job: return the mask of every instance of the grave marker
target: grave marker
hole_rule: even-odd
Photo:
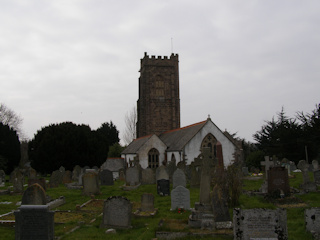
[[[266,209],[246,209],[244,210],[237,208],[233,212],[234,238],[238,240],[261,239],[268,239],[272,240],[281,239],[288,239],[287,226],[287,215],[285,209],[278,209],[274,210]]]
[[[186,210],[190,210],[190,191],[186,188],[183,186],[179,185],[171,191],[171,210],[174,210],[178,208],[182,208]]]
[[[26,239],[43,239],[54,240],[54,211],[49,211],[49,207],[46,205],[21,205],[18,211],[14,211],[15,219],[15,240]]]
[[[114,197],[110,197],[104,202],[103,217],[101,227],[120,228],[130,228],[131,226],[131,221],[132,207],[131,203],[127,198],[120,196],[112,196]]]
[[[126,170],[126,182],[128,186],[135,186],[140,184],[139,175],[139,169],[136,167],[131,167]]]
[[[308,231],[312,233],[315,233],[320,234],[320,208],[313,208],[309,209],[305,209],[305,218],[307,232]]]
[[[23,195],[21,204],[24,205],[46,205],[47,201],[46,199],[46,195],[44,190],[39,184],[35,183],[26,189]]]
[[[154,207],[154,196],[152,194],[148,193],[144,193],[141,197],[141,211],[145,212],[148,211],[153,212],[155,210]]]
[[[101,185],[104,185],[109,186],[114,185],[113,176],[112,172],[106,169],[105,169],[100,172],[100,179]]]
[[[142,178],[141,183],[144,185],[150,185],[155,184],[155,174],[153,170],[149,168],[145,169],[142,169],[141,174],[142,174]]]
[[[289,183],[288,172],[285,168],[285,167],[278,166],[271,168],[268,172],[268,194],[273,195],[279,192],[279,194],[283,193],[285,196],[289,196],[290,194],[290,188]]]
[[[303,180],[303,184],[301,186],[305,192],[313,191],[311,192],[313,192],[317,190],[317,187],[315,183],[310,181],[309,173],[309,164],[304,160],[300,160],[298,164],[298,168],[302,171]]]
[[[100,194],[99,182],[98,175],[97,173],[93,172],[87,172],[82,176],[83,190],[83,194],[89,196],[93,194],[93,195]]]
[[[178,168],[173,174],[173,178],[172,176],[173,182],[173,188],[177,188],[175,187],[180,186],[186,187],[186,178],[185,174],[182,170]]]

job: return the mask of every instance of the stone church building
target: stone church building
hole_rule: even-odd
[[[179,86],[178,54],[173,54],[169,57],[163,57],[148,56],[146,52],[141,62],[139,85],[139,98],[137,102],[137,113],[138,117],[137,126],[137,139],[133,140],[122,153],[122,157],[127,163],[135,157],[138,156],[140,163],[143,168],[156,168],[173,160],[177,163],[184,160],[188,165],[200,154],[202,148],[208,147],[212,153],[218,160],[218,164],[225,167],[231,164],[234,159],[240,157],[241,153],[241,148],[229,134],[220,130],[212,121],[209,117],[204,121],[180,128],[180,109]]]

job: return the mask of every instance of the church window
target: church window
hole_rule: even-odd
[[[156,77],[155,86],[155,91],[156,97],[164,97],[164,81],[162,76],[161,75],[157,75]]]
[[[159,167],[159,151],[157,149],[153,148],[149,151],[148,156],[148,167],[152,169]]]
[[[209,133],[203,140],[201,145],[201,149],[206,148],[210,148],[210,152],[212,153],[214,157],[217,157],[217,146],[216,148],[217,141],[215,137],[211,134]]]

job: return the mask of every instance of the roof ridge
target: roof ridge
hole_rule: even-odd
[[[135,139],[133,141],[139,140],[145,138],[152,136],[154,134],[148,134],[150,135],[146,135]]]
[[[164,134],[171,132],[177,131],[188,128],[198,125],[202,124],[208,121],[206,120],[204,121],[203,121],[189,125],[184,127],[170,130],[167,131],[162,133],[161,135]]]

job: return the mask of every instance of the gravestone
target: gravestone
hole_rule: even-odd
[[[199,167],[196,167],[194,162],[192,162],[190,166],[191,177],[190,178],[190,187],[199,187],[200,185],[200,171]]]
[[[1,169],[0,170],[0,178],[1,178],[4,183],[5,181],[5,176],[6,176],[4,171]]]
[[[320,170],[317,170],[313,172],[314,178],[314,182],[315,180],[316,185],[320,185]]]
[[[23,176],[19,170],[18,171],[14,171],[16,172],[14,173],[12,181],[13,181],[13,192],[21,192],[19,193],[23,192]]]
[[[114,185],[113,176],[112,172],[106,169],[105,169],[100,172],[100,179],[101,185],[104,185],[109,186]]]
[[[94,172],[87,172],[82,176],[83,190],[83,194],[88,196],[93,195],[100,194],[99,182],[98,175],[98,174]]]
[[[80,175],[82,171],[82,168],[78,165],[76,165],[73,169],[72,176],[72,180],[76,182],[78,182]]]
[[[219,228],[230,228],[232,224],[231,222],[231,218],[229,213],[228,204],[228,195],[225,189],[224,191],[218,184],[213,188],[212,195],[212,207],[215,223],[216,221],[216,227]]]
[[[140,184],[139,175],[139,169],[136,167],[131,167],[126,170],[126,184],[129,186],[135,186]]]
[[[169,176],[167,168],[163,165],[162,165],[156,169],[156,180],[165,179],[169,180]]]
[[[26,239],[43,239],[54,240],[54,211],[49,211],[49,207],[46,205],[22,205],[18,210],[14,212],[15,218],[15,240]]]
[[[157,180],[157,193],[162,196],[169,196],[170,194],[170,180],[168,179],[159,179],[161,180]]]
[[[147,212],[148,211],[150,212],[154,212],[155,208],[154,210],[154,196],[152,194],[148,193],[144,193],[141,197],[141,206],[140,210],[143,212]]]
[[[125,181],[125,173],[123,169],[119,171],[119,180],[121,181]]]
[[[234,238],[238,240],[261,239],[270,239],[287,240],[288,238],[286,209],[278,209],[274,210],[266,209],[246,209],[244,210],[237,208],[233,212]]]
[[[108,227],[111,228],[130,228],[131,226],[131,221],[132,207],[131,203],[127,198],[120,196],[114,196],[110,197],[104,202],[103,217],[101,224],[101,227],[104,228]]]
[[[101,165],[100,169],[102,170],[106,169],[112,172],[118,172],[118,174],[120,170],[125,168],[124,158],[109,158]]]
[[[212,208],[212,204],[210,196],[210,192],[211,174],[214,170],[217,165],[217,160],[210,151],[210,148],[202,148],[201,154],[195,159],[194,166],[198,166],[201,167],[201,175],[199,201],[195,203],[195,208],[190,216],[189,215],[188,224],[189,226],[195,228],[208,229],[213,230],[216,226],[215,222]]]
[[[277,197],[281,197],[277,195],[280,194],[284,194],[285,196],[289,196],[290,194],[290,188],[289,183],[288,172],[285,168],[285,167],[278,166],[276,167],[272,167],[268,172],[268,194]]]
[[[313,171],[317,171],[320,170],[319,168],[319,164],[317,160],[313,160],[312,163],[313,167]]]
[[[313,234],[317,234],[319,237],[320,231],[320,208],[312,208],[310,209],[305,209],[305,217],[306,227],[307,231],[311,232]]]
[[[315,183],[310,181],[309,172],[309,164],[304,160],[300,160],[298,164],[298,168],[302,171],[303,180],[303,184],[301,185],[302,189],[306,192],[313,192],[317,190],[317,187]]]
[[[244,176],[248,176],[249,174],[249,172],[248,167],[242,167],[242,173]]]
[[[50,187],[53,188],[60,186],[58,185],[62,183],[62,173],[58,170],[54,171],[53,171],[50,177],[49,184]]]
[[[65,171],[62,177],[62,183],[64,184],[73,182],[72,181],[72,172],[68,170],[66,171]]]
[[[28,170],[28,178],[31,179],[36,179],[37,177],[37,173],[35,169],[31,168]]]
[[[186,210],[190,210],[190,191],[186,188],[183,186],[179,185],[171,191],[171,210],[174,210],[178,208],[182,208]]]
[[[169,176],[170,182],[174,181],[172,179],[173,175],[177,168],[176,163],[176,162],[175,158],[171,160],[168,165],[167,169]]]
[[[290,161],[289,165],[290,163],[290,171],[292,172],[296,170],[297,168],[295,163],[291,161]]]
[[[270,161],[270,157],[268,156],[263,157],[265,158],[265,161],[260,162],[261,165],[265,167],[265,174],[266,178],[268,177],[268,173],[269,169],[275,165],[275,162],[274,161]]]
[[[44,190],[39,184],[35,183],[26,189],[23,195],[21,204],[24,205],[46,205],[47,201],[46,199],[46,195]]]
[[[46,192],[46,180],[43,178],[39,178],[41,179],[29,179],[28,182],[28,187],[29,187],[34,184],[36,183],[39,184]]]
[[[155,184],[155,174],[153,170],[149,168],[145,169],[142,169],[141,173],[142,177],[141,182],[143,185],[150,185]]]
[[[173,178],[172,176],[173,182],[173,188],[177,188],[175,187],[180,186],[186,187],[186,178],[185,174],[182,169],[177,169],[173,174]]]

